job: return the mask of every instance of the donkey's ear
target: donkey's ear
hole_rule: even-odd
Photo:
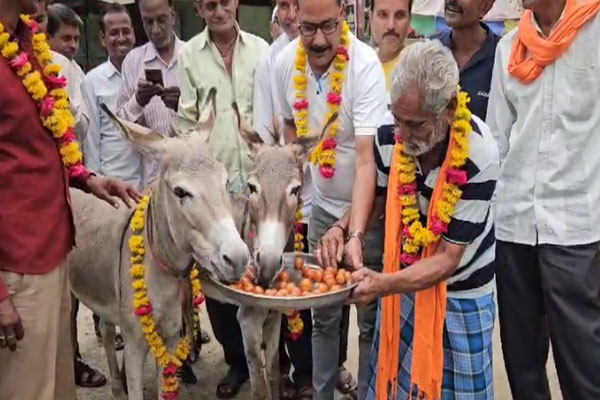
[[[239,130],[243,139],[244,139],[252,153],[256,154],[261,147],[265,145],[262,139],[256,132],[249,128],[245,121],[241,115],[239,108],[236,102],[232,103],[232,107],[236,115],[238,122]]]
[[[320,135],[318,136],[306,136],[297,138],[292,145],[294,152],[301,163],[305,161],[305,160],[314,149],[324,138],[331,125],[338,119],[338,114],[336,111],[327,121]]]
[[[152,130],[135,123],[124,120],[115,116],[105,104],[101,102],[100,107],[116,125],[123,136],[137,148],[142,153],[154,159],[159,159],[164,149],[164,138],[159,134]]]
[[[176,135],[180,137],[191,137],[198,138],[207,143],[214,127],[216,119],[216,97],[217,91],[215,87],[212,87],[205,98],[204,97],[204,90],[200,87],[197,92],[198,106],[197,106],[199,115],[198,122],[192,121],[178,115],[172,125],[172,128]],[[201,106],[200,103],[203,98],[205,100]]]

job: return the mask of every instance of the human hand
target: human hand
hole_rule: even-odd
[[[168,108],[173,109],[171,110],[177,111],[179,102],[180,94],[180,89],[177,87],[170,87],[162,90],[160,95],[162,100]]]
[[[386,295],[386,277],[381,273],[376,272],[367,268],[362,268],[352,274],[352,282],[358,282],[357,286],[354,290],[348,302],[352,303],[369,304],[379,297]]]
[[[11,351],[15,351],[17,347],[17,342],[23,339],[24,335],[24,329],[19,315],[10,297],[0,302],[0,350],[8,347]]]
[[[363,268],[363,246],[360,240],[356,237],[351,237],[346,244],[344,252],[345,264],[349,267],[355,270],[359,270]]]
[[[151,100],[155,95],[160,95],[163,88],[159,85],[149,82],[141,78],[136,89],[135,97],[137,102],[140,106],[145,107]]]
[[[332,225],[325,233],[319,241],[316,252],[316,256],[319,263],[324,269],[330,267],[337,268],[338,264],[342,262],[344,247],[344,232],[340,225]]]
[[[104,200],[116,208],[119,208],[119,204],[114,196],[120,198],[129,209],[130,207],[130,199],[137,203],[141,200],[142,196],[133,186],[120,181],[92,175],[86,182],[90,192],[100,199]]]

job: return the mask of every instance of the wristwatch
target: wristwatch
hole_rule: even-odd
[[[348,234],[347,241],[348,241],[353,238],[357,238],[360,242],[362,247],[364,247],[365,243],[364,232],[360,230],[353,230]]]

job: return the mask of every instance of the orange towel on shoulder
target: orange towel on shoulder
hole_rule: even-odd
[[[533,22],[533,14],[531,10],[526,10],[523,14],[519,23],[517,36],[514,42],[508,67],[508,72],[524,84],[528,84],[534,81],[541,75],[545,67],[561,57],[573,42],[582,27],[600,11],[600,0],[566,0],[564,15],[547,38],[543,38],[538,32]]]

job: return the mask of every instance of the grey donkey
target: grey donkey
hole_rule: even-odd
[[[291,236],[294,225],[297,205],[300,200],[303,167],[310,153],[322,139],[331,124],[337,117],[337,113],[332,116],[319,136],[297,138],[294,143],[279,147],[279,137],[274,137],[276,146],[265,145],[259,135],[249,129],[238,113],[240,132],[252,152],[255,163],[253,170],[249,173],[247,195],[233,198],[238,210],[248,210],[250,225],[255,232],[254,239],[249,238],[246,232],[242,232],[247,242],[253,250],[254,262],[257,268],[256,275],[259,285],[266,289],[276,278],[282,267],[282,256]],[[241,305],[238,314],[250,376],[252,400],[275,400],[280,398],[279,343],[282,315],[280,311]],[[243,219],[247,216],[238,214],[236,220]]]
[[[243,274],[249,259],[248,247],[241,239],[233,219],[230,198],[226,190],[227,174],[223,166],[210,156],[206,144],[215,121],[214,99],[216,94],[213,89],[207,100],[208,117],[193,130],[186,132],[186,137],[166,138],[141,126],[120,120],[105,109],[127,139],[145,155],[159,161],[162,173],[152,188],[150,204],[146,213],[146,223],[143,235],[146,246],[144,264],[146,268],[145,278],[158,332],[163,339],[170,353],[174,353],[183,328],[181,290],[193,261],[222,281],[235,281]],[[128,241],[131,235],[128,223],[133,211],[122,208],[117,210],[81,191],[73,190],[71,194],[75,219],[77,247],[68,257],[70,282],[75,296],[102,318],[101,331],[108,362],[113,394],[118,399],[143,400],[143,367],[149,349],[133,307]],[[127,396],[124,392],[114,347],[115,325],[120,325],[125,344],[124,353]],[[160,397],[162,369],[158,368],[158,391]]]

